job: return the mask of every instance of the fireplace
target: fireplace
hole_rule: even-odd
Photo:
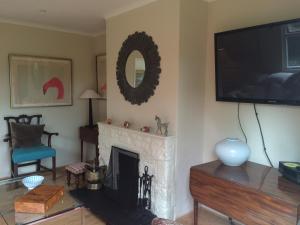
[[[139,131],[102,123],[98,123],[99,131],[99,147],[100,161],[101,161],[108,165],[110,160],[112,145],[122,149],[127,149],[139,155],[139,174],[143,175],[145,166],[147,166],[150,175],[154,175],[152,182],[151,195],[151,211],[159,217],[170,219],[174,219],[175,199],[175,154],[176,138],[172,136],[166,137],[149,133],[146,133]]]
[[[149,225],[156,216],[151,211],[141,207],[137,207],[138,199],[139,160],[139,154],[132,152],[113,146],[112,145],[107,174],[105,181],[104,189],[94,191],[83,188],[70,191],[70,194],[84,204],[88,209],[102,220],[109,225]]]
[[[138,195],[138,190],[139,168],[139,154],[132,152],[113,146],[112,145],[110,158],[106,178],[104,183],[106,195],[122,207],[128,209],[133,209],[137,207]]]

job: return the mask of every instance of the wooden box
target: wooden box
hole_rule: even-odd
[[[30,191],[26,194],[15,201],[15,212],[36,213],[44,213],[48,210],[63,197],[64,193],[64,187],[62,186],[46,185],[42,185]]]

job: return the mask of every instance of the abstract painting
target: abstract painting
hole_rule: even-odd
[[[56,106],[61,106],[72,105],[72,60],[70,59],[30,56],[16,55],[9,55],[10,82],[11,96],[11,107],[15,108],[24,107]]]
[[[102,99],[106,99],[107,93],[106,75],[106,56],[104,55],[97,55],[96,58],[96,63],[97,81],[97,86],[98,92],[102,98]]]

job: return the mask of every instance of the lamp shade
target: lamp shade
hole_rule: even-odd
[[[80,98],[83,99],[98,99],[102,97],[95,91],[91,89],[89,89],[85,90],[81,95]]]

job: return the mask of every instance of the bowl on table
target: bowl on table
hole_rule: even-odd
[[[22,183],[30,190],[31,190],[38,186],[43,182],[44,178],[43,176],[35,175],[36,176],[32,176],[26,177],[22,179]]]

